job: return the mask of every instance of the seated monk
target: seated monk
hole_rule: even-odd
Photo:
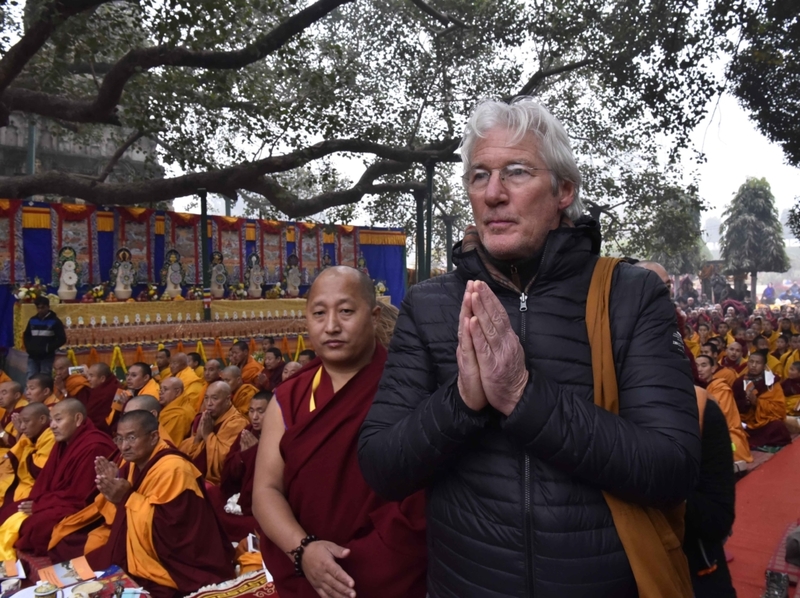
[[[180,401],[189,405],[197,413],[201,406],[201,394],[203,386],[202,380],[198,378],[193,369],[189,367],[189,360],[185,353],[179,352],[172,355],[170,359],[170,370],[172,373],[170,377],[176,377],[182,382],[183,388],[183,392],[179,399]],[[162,383],[167,377],[161,377]]]
[[[277,347],[272,347],[265,352],[264,363],[264,368],[256,381],[255,385],[262,390],[269,391],[273,391],[277,385],[281,383],[283,369],[285,365],[281,351]]]
[[[700,355],[697,359],[698,376],[707,385],[706,390],[709,397],[716,401],[725,417],[733,447],[733,461],[743,461],[748,463],[753,461],[747,435],[743,427],[732,389],[728,381],[728,374],[732,374],[729,369],[720,367],[714,358],[706,355]]]
[[[767,369],[780,378],[782,375],[782,367],[779,359],[776,358],[769,353],[769,342],[767,338],[761,335],[760,335],[755,338],[754,344],[757,351],[764,351],[767,358]]]
[[[791,443],[791,437],[785,424],[786,412],[786,403],[782,388],[777,378],[766,369],[766,354],[762,351],[751,353],[748,363],[748,369],[746,375],[738,380],[734,386],[734,396],[744,425],[745,425],[751,449],[764,446],[781,447]]]
[[[169,350],[164,348],[157,351],[156,356],[156,368],[157,372],[154,376],[159,382],[173,375],[170,368],[170,364],[171,354]]]
[[[305,349],[299,353],[297,360],[298,363],[303,367],[312,361],[316,358],[316,353],[311,349]]]
[[[738,375],[744,372],[748,364],[747,360],[743,359],[742,355],[743,353],[742,345],[738,342],[732,342],[727,347],[726,352],[726,356],[722,359],[721,366],[731,369]]]
[[[250,354],[248,344],[242,341],[239,341],[233,344],[229,352],[229,364],[238,367],[241,371],[241,376],[245,384],[254,385],[263,368]]]
[[[222,380],[228,384],[231,390],[233,405],[244,415],[248,415],[250,400],[258,391],[256,387],[248,383],[244,382],[240,369],[236,366],[228,366],[222,370],[220,375]]]
[[[203,378],[204,380],[200,395],[200,405],[202,405],[205,398],[206,391],[209,385],[217,381],[221,380],[220,375],[223,365],[218,359],[211,359],[206,362]]]
[[[784,393],[787,410],[787,415],[800,415],[798,407],[800,407],[800,362],[793,362],[788,369],[788,377],[780,382]]]
[[[44,467],[35,482],[28,500],[20,503],[18,513],[8,519],[0,528],[0,540],[7,542],[13,541],[17,530],[19,537],[15,544],[16,548],[40,556],[46,556],[52,530],[58,522],[82,509],[92,502],[97,492],[94,481],[95,474],[93,465],[96,458],[113,456],[117,449],[107,434],[100,432],[88,418],[85,406],[77,399],[65,399],[51,408],[51,427],[56,443]],[[6,554],[10,546],[6,544],[0,548]]]
[[[189,366],[195,373],[198,378],[202,381],[204,377],[204,373],[205,367],[204,361],[202,357],[199,353],[195,352],[188,352],[187,357],[189,362]]]
[[[82,373],[69,374],[69,370],[71,366],[70,361],[65,357],[61,356],[54,359],[54,371],[55,393],[60,399],[69,398],[74,398],[80,400],[85,406],[89,400],[90,387],[86,376]]]
[[[789,348],[791,337],[786,335],[780,335],[777,339],[775,343],[776,348],[771,353],[772,356],[776,358],[780,361],[787,352]]]
[[[19,503],[28,498],[35,482],[46,462],[55,444],[53,433],[49,426],[50,420],[50,411],[43,403],[35,402],[23,408],[18,415],[19,421],[17,425],[23,435],[0,461],[0,498],[2,502],[0,508],[0,525],[18,510]]]
[[[154,417],[159,420],[159,435],[162,440],[176,447],[177,445],[170,440],[170,435],[164,427],[161,422],[162,407],[158,398],[148,395],[138,395],[127,402],[124,409],[124,413],[140,410],[152,413]]]
[[[203,412],[197,415],[192,423],[191,436],[179,444],[179,449],[190,458],[209,483],[219,485],[224,461],[231,447],[241,432],[250,422],[232,405],[230,388],[225,381],[219,381],[210,385],[206,393]]]
[[[781,356],[780,360],[784,375],[788,372],[790,365],[796,361],[800,361],[800,334],[793,334],[790,335],[789,347],[785,353]]]
[[[20,435],[12,420],[12,416],[19,413],[29,403],[23,395],[22,388],[18,383],[12,381],[0,383],[0,454],[5,453],[10,447],[14,446]]]
[[[315,598],[319,595],[394,598],[423,598],[426,594],[425,498],[421,491],[400,502],[386,501],[373,492],[363,478],[357,459],[357,437],[380,381],[388,351],[375,339],[379,312],[371,279],[354,268],[338,266],[324,269],[310,288],[306,311],[308,333],[319,358],[278,386],[267,408],[257,458],[253,495],[253,511],[265,535],[261,543],[263,559],[274,578],[278,594],[300,598]]]
[[[127,401],[136,396],[141,394],[153,396],[158,396],[159,392],[159,385],[152,376],[151,369],[149,365],[143,362],[136,362],[129,367],[126,376],[126,390],[118,389],[109,414],[106,421],[112,431],[116,429],[116,424],[122,412]]]
[[[157,420],[149,411],[136,410],[124,413],[117,426],[117,441],[125,464],[121,469],[104,458],[98,458],[93,467],[100,496],[74,518],[71,526],[61,525],[52,533],[51,552],[58,560],[84,555],[94,570],[105,570],[114,564],[123,569],[154,598],[170,598],[189,594],[206,585],[217,584],[235,577],[232,547],[226,540],[203,491],[202,476],[186,457],[159,437]],[[107,539],[101,546],[81,544],[74,539],[87,540],[90,528],[99,524],[107,527]],[[79,514],[85,526],[76,529]]]
[[[61,400],[55,395],[55,380],[48,374],[40,373],[34,375],[28,379],[25,391],[25,396],[29,403],[41,403],[49,407],[51,407]]]
[[[720,360],[719,355],[719,350],[717,344],[712,342],[708,342],[701,347],[701,354],[710,357],[716,365],[719,365]],[[719,378],[723,379],[725,383],[732,387],[738,377],[736,373],[729,368],[719,367],[715,370],[715,375]]]
[[[184,401],[184,387],[182,381],[176,377],[169,377],[162,382],[158,399],[162,410],[159,416],[159,421],[166,436],[161,436],[166,440],[170,440],[176,448],[188,435],[196,413],[193,403]]]
[[[98,362],[90,367],[87,376],[90,387],[89,398],[86,404],[87,416],[97,429],[110,435],[111,429],[108,420],[120,383],[107,364]]]
[[[284,381],[295,374],[301,370],[303,366],[299,362],[295,361],[291,361],[286,363],[283,369],[282,376],[282,381]]]
[[[220,487],[208,487],[209,496],[229,540],[233,543],[237,543],[258,527],[252,512],[252,492],[256,458],[264,416],[272,394],[262,391],[252,397],[248,414],[249,425],[243,429],[232,446],[223,464]],[[234,495],[239,495],[236,503],[239,507],[239,513],[229,513],[224,509],[225,505]]]

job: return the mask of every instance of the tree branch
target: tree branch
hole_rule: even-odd
[[[410,0],[412,4],[418,7],[423,12],[434,18],[446,27],[450,26],[452,24],[462,28],[469,28],[463,21],[451,16],[440,12],[428,4],[423,0]]]
[[[116,151],[104,168],[96,180],[101,183],[105,181],[108,176],[125,153],[134,143],[144,136],[143,132],[136,130],[126,140]]]
[[[342,152],[372,154],[384,160],[369,167],[362,178],[346,196],[339,192],[334,195],[323,194],[317,205],[342,205],[359,199],[375,187],[374,180],[383,175],[403,172],[415,164],[421,164],[431,160],[442,162],[458,162],[461,158],[452,152],[458,147],[458,140],[447,140],[417,149],[409,148],[395,148],[355,139],[326,141],[283,155],[206,172],[192,173],[178,177],[121,183],[110,183],[87,179],[61,172],[49,172],[40,174],[14,177],[0,177],[0,197],[19,198],[42,194],[54,194],[72,196],[100,205],[132,205],[164,201],[194,194],[199,188],[233,197],[240,188],[266,194],[272,192],[279,202],[287,203],[294,198],[283,199],[279,194],[281,189],[272,178],[265,175],[288,171],[330,154]],[[288,214],[300,213],[298,208],[280,205],[279,209]],[[303,203],[305,211],[316,205]]]
[[[518,96],[531,96],[537,94],[541,85],[547,78],[575,70],[591,64],[595,61],[591,59],[587,59],[570,63],[550,69],[540,70],[535,73],[523,86],[518,93],[512,96],[506,96],[503,100],[508,102]]]

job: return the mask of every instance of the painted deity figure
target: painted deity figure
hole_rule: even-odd
[[[126,300],[131,297],[133,287],[136,283],[136,273],[135,268],[131,260],[131,253],[129,249],[122,247],[116,252],[116,258],[110,273],[110,280],[113,280],[115,284],[114,291],[115,296],[120,300]]]
[[[262,286],[264,283],[264,271],[260,264],[260,259],[257,253],[251,253],[247,259],[247,269],[245,273],[245,280],[248,286],[248,295],[253,298],[260,298],[262,294]]]

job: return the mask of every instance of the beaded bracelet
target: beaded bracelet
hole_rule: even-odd
[[[315,535],[308,535],[301,540],[301,545],[287,553],[293,555],[294,559],[295,575],[299,577],[304,577],[305,575],[302,566],[302,557],[304,550],[310,543],[319,540]]]

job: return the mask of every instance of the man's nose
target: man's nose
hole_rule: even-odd
[[[508,199],[508,194],[500,175],[500,171],[492,171],[487,185],[484,191],[484,202],[489,206],[494,206],[506,202]]]

